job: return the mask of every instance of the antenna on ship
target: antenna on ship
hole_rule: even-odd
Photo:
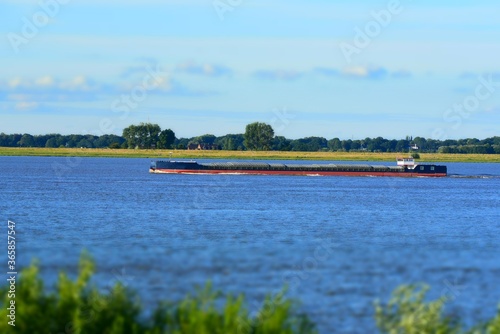
[[[169,161],[173,160],[172,159],[173,152],[169,152]]]

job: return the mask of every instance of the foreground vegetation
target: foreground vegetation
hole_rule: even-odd
[[[15,319],[11,317],[12,312],[8,308],[11,304],[12,290],[7,286],[0,289],[3,297],[0,304],[0,333],[76,333],[80,334],[93,333],[116,334],[120,333],[147,334],[176,333],[197,334],[225,333],[272,334],[316,333],[315,327],[306,316],[297,313],[296,303],[284,297],[284,293],[267,297],[261,309],[252,317],[246,307],[244,296],[226,296],[224,301],[222,295],[212,289],[210,283],[193,295],[177,302],[164,302],[159,304],[150,316],[145,316],[140,302],[136,294],[119,283],[104,293],[91,285],[90,280],[94,272],[94,262],[85,252],[80,259],[78,276],[72,281],[65,272],[60,273],[55,292],[47,292],[39,275],[39,268],[36,263],[23,270],[15,287]],[[444,314],[443,308],[447,300],[446,296],[434,301],[426,302],[427,287],[404,286],[397,289],[387,304],[375,303],[375,323],[381,333],[394,334],[424,334],[428,333],[451,334],[500,334],[500,312],[492,319],[467,330],[463,329],[459,319]]]
[[[459,318],[445,314],[444,307],[447,302],[454,297],[450,297],[446,295],[442,295],[439,299],[431,301],[426,301],[426,295],[429,289],[427,286],[406,285],[398,288],[393,292],[392,297],[387,304],[375,303],[375,318],[377,327],[381,333],[386,334],[500,334],[500,308],[497,312],[496,316],[488,321],[476,325],[469,329],[465,329]]]
[[[40,156],[85,157],[112,157],[135,158],[167,158],[171,156],[175,159],[183,158],[194,159],[245,159],[284,160],[332,160],[355,161],[387,161],[394,162],[396,157],[405,154],[391,153],[355,152],[292,152],[270,151],[229,151],[207,150],[146,150],[124,149],[109,149],[55,148],[20,148],[0,147],[0,156]],[[434,153],[419,153],[422,162],[500,162],[500,155],[494,154],[456,154]]]
[[[221,294],[213,290],[209,284],[192,295],[178,302],[164,302],[157,306],[150,317],[145,316],[140,302],[136,294],[119,283],[105,292],[101,292],[89,283],[94,270],[94,264],[88,255],[83,254],[80,261],[78,277],[73,281],[64,273],[60,274],[55,291],[51,293],[45,291],[43,283],[39,276],[39,269],[36,263],[23,270],[15,288],[15,327],[8,323],[10,312],[8,308],[10,304],[7,287],[1,290],[3,298],[0,307],[0,333],[70,333],[143,334],[178,333],[207,334],[246,333],[250,334],[295,333],[316,333],[312,324],[307,317],[296,313],[296,304],[292,301],[284,298],[282,293],[275,296],[268,296],[255,316],[250,315],[243,296],[227,296],[224,301]]]

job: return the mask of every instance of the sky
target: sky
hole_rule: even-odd
[[[177,137],[190,137],[206,134],[220,136],[231,133],[243,133],[247,124],[258,121],[270,124],[278,135],[293,139],[311,136],[321,136],[326,138],[357,139],[380,136],[391,139],[400,139],[408,135],[435,139],[482,138],[500,135],[500,5],[499,1],[429,0],[352,1],[342,0],[276,1],[248,0],[0,0],[0,123],[0,133],[121,134],[124,127],[142,122],[156,123],[175,132]]]

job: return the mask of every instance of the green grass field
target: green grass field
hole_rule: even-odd
[[[326,160],[379,161],[395,161],[395,158],[405,154],[391,153],[349,152],[290,152],[268,151],[199,151],[177,150],[151,150],[103,149],[59,148],[20,148],[0,147],[0,156],[68,156],[91,157],[113,157],[136,158],[168,158],[172,151],[172,158],[209,159],[229,159],[284,160]],[[500,154],[451,154],[429,153],[420,153],[421,161],[428,162],[500,162]]]

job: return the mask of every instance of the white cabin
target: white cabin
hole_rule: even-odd
[[[415,161],[413,157],[408,157],[406,158],[397,158],[397,165],[400,166],[406,167],[410,169],[414,169],[415,165],[416,167]]]

